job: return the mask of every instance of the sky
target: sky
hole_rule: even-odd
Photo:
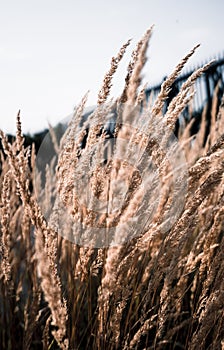
[[[20,108],[23,129],[25,133],[35,133],[48,127],[48,123],[55,125],[70,115],[85,93],[90,90],[89,100],[87,106],[94,105],[105,74],[110,66],[111,57],[117,54],[120,48],[128,39],[132,37],[132,43],[118,70],[113,82],[112,96],[117,96],[121,93],[131,52],[137,42],[151,25],[155,25],[148,51],[148,60],[143,72],[143,82],[150,86],[161,81],[163,77],[169,74],[184,55],[188,53],[192,47],[200,42],[201,46],[190,60],[188,67],[202,63],[220,53],[224,52],[223,36],[224,32],[224,0],[207,1],[203,0],[190,0],[186,1],[178,0],[115,0],[111,1],[95,0],[34,0],[6,1],[0,0],[0,128],[6,133],[15,133],[15,122],[17,113]]]

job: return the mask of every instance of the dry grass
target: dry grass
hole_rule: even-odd
[[[129,42],[122,47],[117,57],[112,59],[111,67],[105,78],[98,97],[98,106],[85,123],[81,124],[87,96],[83,98],[59,144],[52,126],[50,130],[55,150],[55,157],[44,170],[45,174],[38,173],[35,151],[25,147],[21,129],[20,113],[17,117],[17,133],[15,141],[11,146],[4,132],[0,132],[4,151],[1,155],[0,196],[0,349],[174,349],[223,349],[224,337],[224,261],[223,257],[224,241],[224,105],[222,101],[217,115],[217,89],[214,93],[210,133],[204,144],[206,124],[206,105],[199,131],[193,138],[189,133],[193,120],[180,129],[177,143],[172,131],[179,116],[192,97],[192,87],[197,77],[201,75],[208,66],[203,67],[195,72],[183,86],[180,92],[170,104],[166,114],[162,114],[163,106],[173,82],[197,47],[184,57],[164,83],[157,99],[153,105],[144,99],[140,75],[146,60],[145,55],[152,29],[151,27],[139,42],[132,55],[123,92],[120,98],[108,102],[112,78]],[[113,138],[109,138],[104,126],[112,120],[115,124],[112,133]],[[85,148],[79,145],[86,138]],[[86,196],[88,185],[91,190]]]

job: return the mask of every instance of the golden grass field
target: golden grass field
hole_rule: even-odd
[[[58,140],[54,128],[49,128],[55,155],[46,167],[42,167],[43,175],[36,165],[38,156],[33,148],[25,148],[19,112],[17,118],[17,132],[13,144],[9,143],[4,132],[0,131],[3,149],[1,153],[0,202],[0,349],[97,349],[101,350],[124,349],[149,349],[224,350],[224,234],[224,102],[218,100],[218,85],[213,97],[209,135],[206,135],[206,104],[202,113],[199,131],[194,135],[190,135],[194,120],[191,114],[179,129],[177,139],[173,133],[177,119],[193,98],[195,81],[208,68],[209,64],[195,71],[183,85],[164,113],[164,104],[174,81],[197,48],[193,48],[180,62],[162,85],[159,95],[146,101],[144,95],[145,88],[141,83],[141,73],[146,61],[146,53],[152,32],[151,27],[138,43],[132,54],[121,96],[113,100],[109,98],[113,77],[130,41],[121,48],[117,56],[112,59],[110,68],[105,77],[98,96],[97,106],[84,124],[80,125],[88,95],[84,97],[74,114],[62,138]],[[104,127],[114,112],[117,116],[112,133],[112,143]],[[86,136],[85,147],[79,146]]]

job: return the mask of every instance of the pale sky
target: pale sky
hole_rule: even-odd
[[[144,81],[150,85],[160,82],[165,75],[169,74],[182,57],[198,42],[202,45],[189,63],[189,67],[213,57],[224,50],[223,36],[224,32],[224,0],[207,1],[203,0],[192,0],[184,1],[172,0],[168,1],[164,0],[115,0],[111,1],[95,0],[72,0],[22,0],[6,1],[0,0],[0,128],[6,132],[15,132],[15,122],[17,111],[21,108],[21,115],[24,132],[35,132],[43,130],[48,125],[48,121],[54,125],[61,121],[71,113],[87,90],[90,90],[88,106],[95,105],[97,94],[105,74],[109,67],[111,58],[129,38],[133,38],[132,44],[116,75],[112,95],[116,96],[121,92],[131,51],[149,26],[155,24],[154,32],[150,44],[148,52],[148,61],[144,70]]]

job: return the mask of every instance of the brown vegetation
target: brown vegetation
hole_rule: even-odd
[[[13,144],[9,143],[5,134],[0,132],[4,153],[1,152],[0,201],[0,349],[192,349],[224,350],[224,261],[223,257],[224,241],[224,103],[216,114],[216,90],[213,100],[210,133],[204,146],[206,122],[206,105],[199,131],[193,138],[190,134],[190,128],[194,120],[189,120],[179,128],[178,141],[172,136],[176,121],[193,96],[192,88],[196,79],[204,72],[208,65],[194,72],[170,104],[164,116],[162,110],[172,84],[197,47],[186,56],[162,85],[160,94],[154,103],[145,100],[140,75],[146,60],[145,55],[152,28],[146,33],[133,52],[126,79],[124,90],[120,98],[107,102],[112,78],[129,42],[122,47],[117,57],[112,59],[111,67],[105,78],[98,97],[98,106],[81,127],[80,123],[88,95],[83,98],[59,144],[52,127],[50,131],[55,149],[55,157],[45,169],[46,181],[41,186],[41,174],[37,173],[35,151],[25,147],[19,113],[17,117],[17,134]],[[109,149],[106,141],[108,136],[104,127],[115,110],[117,117],[115,126],[112,132],[114,142]],[[83,180],[87,168],[88,179],[93,195],[86,198]],[[113,212],[110,207],[122,192],[125,183],[127,193]],[[99,209],[97,199],[106,203],[106,210]],[[89,128],[85,148],[79,146]],[[136,148],[140,155],[134,158]],[[106,152],[108,159],[102,164]],[[51,202],[54,196],[60,201]]]

